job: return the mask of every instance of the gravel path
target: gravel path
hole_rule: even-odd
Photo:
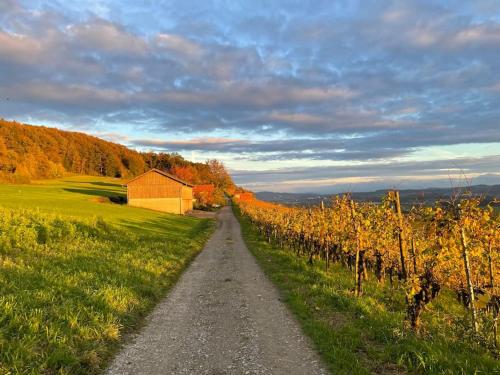
[[[229,207],[224,207],[218,214],[218,228],[203,250],[184,273],[167,298],[161,302],[147,319],[145,326],[116,357],[108,370],[107,374],[142,374],[146,375],[161,374],[207,374],[211,375],[234,374],[328,374],[317,354],[311,349],[309,341],[303,335],[297,323],[280,300],[278,292],[267,279],[246,247],[241,236],[239,224]]]

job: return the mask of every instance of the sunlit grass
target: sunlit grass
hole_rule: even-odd
[[[62,214],[76,218],[91,217],[99,216],[105,219],[109,224],[116,224],[141,233],[148,231],[163,233],[166,228],[162,225],[170,221],[172,235],[178,229],[182,230],[183,225],[190,225],[197,219],[185,218],[179,221],[177,216],[164,214],[148,210],[113,203],[107,198],[112,197],[126,197],[126,189],[121,185],[126,182],[118,179],[89,176],[76,176],[53,180],[38,181],[32,184],[15,185],[11,184],[0,184],[0,207],[40,209],[42,211]],[[143,225],[147,221],[150,225]]]
[[[110,203],[101,203],[91,199],[108,194],[124,194],[123,188],[108,179],[78,178],[35,185],[0,185],[0,373],[97,373],[104,367],[126,332],[135,328],[140,320],[176,281],[181,271],[200,249],[213,229],[212,221],[159,213]]]
[[[357,299],[351,291],[354,282],[352,273],[341,265],[335,264],[325,273],[323,262],[317,261],[313,267],[307,264],[307,259],[297,258],[294,253],[280,249],[268,243],[251,224],[248,219],[240,215],[236,207],[235,212],[242,225],[242,233],[249,248],[272,281],[279,287],[287,304],[294,313],[334,374],[404,373],[409,372],[432,374],[487,374],[500,373],[500,363],[485,349],[463,337],[465,330],[456,322],[463,322],[465,311],[450,291],[443,291],[424,314],[423,320],[424,332],[417,336],[404,326],[405,309],[404,294],[401,288],[378,284],[373,276],[364,283],[365,295]]]

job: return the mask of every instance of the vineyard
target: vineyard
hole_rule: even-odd
[[[379,282],[403,289],[406,309],[405,322],[408,328],[418,333],[423,329],[421,317],[427,306],[445,289],[453,291],[457,299],[468,311],[466,322],[462,322],[472,340],[498,353],[498,341],[497,324],[500,306],[500,297],[498,292],[500,257],[500,219],[494,208],[496,201],[483,206],[480,198],[462,195],[449,200],[435,203],[432,207],[416,205],[406,209],[401,207],[398,191],[392,191],[379,203],[361,203],[353,201],[349,195],[334,198],[330,205],[322,205],[312,208],[289,207],[256,200],[239,203],[241,211],[265,237],[268,242],[294,253],[298,257],[305,257],[311,265],[318,260],[323,260],[327,273],[333,262],[341,264],[352,271],[352,294],[360,299],[363,294],[363,282],[372,276]]]

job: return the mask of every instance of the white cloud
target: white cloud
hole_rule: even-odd
[[[0,60],[10,60],[17,63],[33,63],[42,50],[42,45],[38,40],[29,36],[19,34],[3,32],[0,29]]]
[[[499,142],[498,121],[500,114],[500,72],[499,23],[494,11],[472,6],[456,7],[457,3],[418,1],[365,3],[331,7],[321,2],[294,2],[285,7],[278,2],[270,3],[263,14],[252,2],[228,7],[222,2],[174,2],[168,8],[157,2],[102,2],[90,0],[76,4],[61,1],[23,2],[0,0],[0,91],[8,93],[9,100],[0,101],[1,116],[18,120],[62,122],[110,133],[116,128],[131,137],[126,142],[157,137],[156,147],[214,155],[265,167],[285,164],[314,166],[319,164],[383,161],[391,165],[418,150],[470,143]],[[357,176],[320,175],[310,179],[352,178]],[[465,148],[464,156],[474,154],[471,148]],[[367,172],[359,172],[358,176],[371,177]]]
[[[492,26],[480,25],[475,26],[471,26],[459,31],[453,36],[451,40],[452,44],[458,47],[464,45],[469,45],[473,46],[482,45],[488,45],[494,48],[500,48],[500,28],[498,25]]]
[[[67,34],[70,39],[70,43],[92,51],[97,51],[117,53],[136,54],[145,54],[149,47],[146,41],[125,31],[121,28],[114,24],[103,20],[95,20],[97,21],[87,23],[71,25],[67,28]]]
[[[197,58],[201,57],[203,51],[201,47],[194,42],[182,37],[178,35],[163,33],[156,35],[155,41],[158,47],[167,49],[186,57],[193,58]]]

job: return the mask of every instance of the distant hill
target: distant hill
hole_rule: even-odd
[[[59,177],[67,173],[121,177],[133,176],[144,171],[146,167],[144,159],[138,152],[130,150],[123,146],[81,133],[64,131],[47,127],[26,125],[15,122],[0,120],[0,172],[2,179],[21,182],[31,179],[38,179]]]
[[[216,160],[211,160],[204,163],[192,163],[182,158],[179,154],[157,153],[141,153],[121,145],[82,133],[65,131],[49,127],[27,125],[0,119],[0,181],[15,182],[28,182],[34,179],[56,178],[69,174],[91,175],[130,178],[152,168],[160,169],[176,175],[180,178],[194,184],[212,184],[222,191],[234,183],[222,164]]]
[[[475,185],[467,188],[463,187],[455,188],[434,188],[401,190],[400,195],[403,204],[422,203],[426,205],[431,204],[438,200],[448,199],[455,194],[469,191],[474,195],[481,195],[486,203],[496,198],[500,198],[500,185]],[[261,200],[279,203],[289,205],[318,205],[322,200],[326,202],[338,194],[294,193],[257,192],[256,197]],[[380,202],[383,196],[387,194],[387,190],[378,190],[371,192],[364,192],[352,193],[353,198],[360,201],[367,201]]]

